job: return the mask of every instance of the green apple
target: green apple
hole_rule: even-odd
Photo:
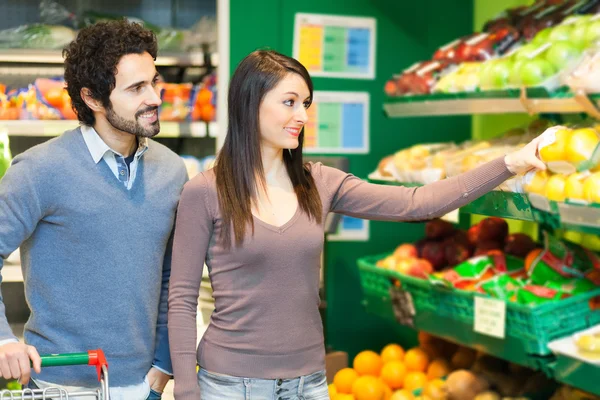
[[[530,60],[524,63],[519,70],[522,83],[527,86],[536,86],[542,83],[549,77],[555,73],[555,69],[550,62],[542,58],[535,58],[537,59]]]
[[[516,60],[525,59],[527,60],[532,59],[541,46],[545,44],[545,43],[540,44],[530,43],[523,46],[518,50],[516,52],[514,55],[514,59]]]
[[[491,70],[496,61],[497,60],[491,60],[484,62],[481,66],[479,72],[479,81],[480,87],[484,87],[487,88],[491,86],[490,70]]]
[[[556,70],[561,70],[567,66],[570,63],[577,59],[581,53],[578,47],[577,47],[566,40],[553,42],[551,46],[546,52],[545,55],[546,60],[552,64]]]
[[[571,25],[559,25],[555,27],[554,27],[549,34],[548,40],[552,41],[569,40],[573,26]]]
[[[522,59],[514,62],[508,79],[509,84],[515,86],[520,86],[522,82],[521,80],[520,73],[520,69],[525,62],[527,62],[527,60]]]
[[[510,59],[502,59],[496,61],[491,67],[489,71],[489,82],[492,87],[497,88],[503,88],[507,85],[510,74],[512,69],[513,63]]]
[[[597,21],[590,22],[587,26],[587,28],[585,34],[585,40],[587,45],[589,45],[593,44],[596,40],[600,39],[600,20],[595,20]]]
[[[547,42],[548,41],[550,36],[553,31],[553,28],[546,28],[541,31],[537,33],[531,43],[532,44],[537,45],[541,45]]]
[[[579,48],[583,49],[583,48],[587,47],[587,42],[586,35],[588,24],[584,23],[576,24],[572,30],[571,34],[569,39],[571,43]]]

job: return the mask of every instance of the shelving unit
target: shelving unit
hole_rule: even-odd
[[[600,100],[598,96],[591,97],[588,103],[583,94],[577,96],[567,93],[561,93],[556,97],[548,97],[548,92],[537,90],[522,91],[514,90],[512,91],[422,95],[423,96],[388,97],[383,106],[387,116],[391,118],[402,118],[406,117],[493,114],[527,113],[531,114],[550,113],[598,113],[597,108],[594,112],[590,106],[596,107],[600,106]]]
[[[6,132],[10,136],[57,136],[68,130],[74,129],[79,126],[79,122],[72,120],[59,120],[55,121],[49,120],[5,120],[0,122],[0,132]],[[200,138],[209,137],[214,138],[217,134],[217,124],[213,122],[209,123],[201,122],[161,122],[161,129],[157,137],[162,138],[168,138],[189,137]]]
[[[63,63],[62,51],[58,50],[17,49],[0,49],[0,63],[13,64],[32,64],[59,65]],[[155,63],[158,66],[196,67],[201,67],[205,65],[208,57],[212,66],[218,66],[218,54],[213,54],[207,55],[200,51],[185,53],[161,52],[160,51]]]

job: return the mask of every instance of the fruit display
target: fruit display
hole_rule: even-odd
[[[76,120],[77,117],[71,106],[71,101],[62,78],[39,78],[25,88],[8,88],[4,85],[0,85],[0,120]],[[214,75],[208,75],[200,85],[159,83],[162,102],[160,109],[160,118],[164,121],[214,121],[216,117],[216,79]]]
[[[390,343],[378,352],[371,350],[364,350],[357,354],[350,367],[339,370],[334,376],[333,382],[329,384],[329,393],[331,400],[496,400],[553,398],[561,399],[563,395],[574,396],[574,390],[568,387],[558,387],[557,383],[547,378],[541,373],[456,344],[424,332],[419,332],[419,346],[406,350],[400,344]],[[582,392],[578,392],[587,397],[580,397],[592,400],[597,398]],[[568,400],[577,397],[563,397]]]
[[[600,83],[597,78],[600,73],[600,48],[597,46],[588,50],[584,55],[581,61],[564,79],[566,85],[570,87],[571,91],[575,92],[579,91],[583,91],[587,93],[600,93]]]
[[[534,121],[524,128],[511,129],[496,139],[475,141],[471,140],[460,144],[452,143],[418,144],[406,149],[402,149],[391,155],[385,156],[379,163],[376,170],[369,177],[370,179],[423,184],[429,183],[465,172],[505,154],[522,146],[541,133],[546,127],[550,126],[550,122],[542,119]],[[514,190],[511,182],[501,187],[507,190]]]
[[[561,1],[539,0],[530,6],[511,9],[484,25],[484,31],[459,38],[436,50],[430,61],[422,61],[394,76],[386,84],[384,89],[387,96],[422,95],[434,92],[451,93],[484,90],[501,90],[514,88],[542,86],[549,90],[553,90],[566,83],[568,75],[581,59],[583,51],[594,44],[600,37],[600,7],[595,0],[565,0]]]
[[[600,257],[595,253],[575,243],[563,241],[544,231],[543,244],[539,245],[528,235],[521,233],[510,233],[507,221],[490,216],[465,231],[455,229],[453,225],[441,220],[432,220],[426,224],[426,237],[413,244],[400,244],[393,253],[377,262],[378,267],[414,277],[428,280],[433,284],[451,289],[475,292],[503,300],[530,306],[536,306],[545,302],[561,300],[597,289],[600,284],[596,271],[600,264]]]

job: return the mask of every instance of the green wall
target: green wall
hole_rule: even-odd
[[[383,89],[386,80],[414,62],[430,58],[436,48],[460,36],[472,32],[473,10],[472,0],[424,0],[417,3],[394,0],[307,0],[300,2],[277,0],[264,0],[260,2],[249,2],[245,0],[230,0],[231,72],[244,56],[257,48],[268,46],[291,56],[292,52],[294,15],[298,12],[376,17],[377,23],[376,80],[358,80],[314,78],[315,90],[369,91],[371,97],[370,154],[349,156],[351,172],[360,177],[365,177],[372,171],[383,156],[417,142],[429,142],[467,139],[471,132],[471,117],[457,117],[389,119],[383,115],[382,105],[384,100]],[[367,348],[378,350],[390,341],[412,346],[415,341],[415,332],[395,324],[388,324],[373,316],[366,314],[361,304],[361,292],[356,259],[363,256],[389,251],[402,242],[413,241],[423,236],[423,224],[408,224],[372,222],[370,242],[332,242],[326,244],[327,304],[327,321],[326,343],[332,349],[349,351],[351,358],[359,351]]]

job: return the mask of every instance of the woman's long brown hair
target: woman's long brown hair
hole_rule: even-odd
[[[232,77],[228,95],[228,129],[224,144],[217,157],[215,169],[218,198],[222,217],[221,239],[227,248],[231,246],[231,229],[233,229],[236,246],[242,246],[248,223],[254,232],[254,223],[251,210],[252,203],[256,201],[258,188],[266,186],[260,148],[259,109],[264,96],[271,90],[286,76],[291,73],[297,74],[304,79],[309,89],[311,101],[313,94],[313,86],[312,81],[305,67],[296,60],[271,50],[259,50],[250,54],[239,64]],[[302,157],[304,128],[299,136],[299,147],[283,152],[284,163],[297,197],[300,209],[318,223],[322,223],[322,204],[313,178]]]

